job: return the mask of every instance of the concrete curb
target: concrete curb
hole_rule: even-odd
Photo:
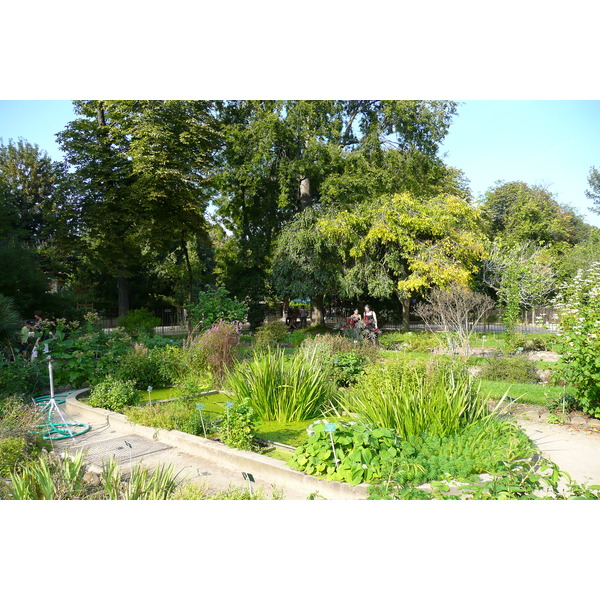
[[[289,487],[305,490],[307,494],[314,493],[329,499],[350,500],[366,499],[368,484],[353,486],[342,482],[322,480],[292,469],[279,460],[247,451],[237,450],[215,441],[178,431],[152,428],[131,422],[122,414],[88,406],[77,399],[90,390],[86,388],[70,393],[65,399],[69,414],[84,420],[96,421],[105,419],[107,424],[121,435],[134,434],[175,447],[180,451],[224,465],[229,468],[251,473],[255,476],[266,479],[278,487]]]

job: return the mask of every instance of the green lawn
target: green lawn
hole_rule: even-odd
[[[500,381],[480,380],[481,385],[480,390],[482,394],[487,395],[493,400],[499,400],[506,394],[520,403],[527,404],[538,405],[542,406],[548,403],[552,398],[560,398],[565,393],[572,395],[574,394],[574,389],[569,387],[565,388],[557,386],[553,386],[538,384],[529,384],[515,383]]]

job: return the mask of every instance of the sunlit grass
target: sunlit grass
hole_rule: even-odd
[[[518,403],[527,404],[538,405],[542,406],[546,404],[552,399],[561,397],[565,392],[570,395],[574,395],[575,389],[570,387],[552,386],[537,384],[514,383],[501,381],[480,380],[480,393],[486,395],[492,400],[499,400],[505,395],[515,398]]]

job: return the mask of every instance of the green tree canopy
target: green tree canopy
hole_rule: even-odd
[[[482,204],[482,212],[490,238],[494,239],[499,238],[509,243],[530,242],[552,245],[571,245],[580,241],[580,236],[585,234],[581,218],[570,209],[559,204],[545,188],[538,186],[530,186],[522,182],[512,182],[508,183],[499,183],[485,194]]]
[[[287,298],[310,297],[314,307],[314,320],[318,323],[322,323],[324,315],[324,295],[330,293],[337,294],[339,288],[341,263],[337,251],[330,239],[323,235],[318,227],[320,212],[312,208],[308,208],[296,216],[289,224],[284,227],[277,240],[274,252],[271,277],[275,292],[281,297]]]
[[[69,260],[68,244],[74,224],[74,213],[67,183],[67,176],[64,165],[53,161],[38,146],[21,139],[16,142],[10,141],[5,145],[0,141],[0,271],[2,275],[0,282],[0,292],[12,298],[16,309],[25,314],[44,308],[48,303],[49,297],[47,293],[50,278],[59,278],[65,276]]]
[[[589,173],[587,181],[590,189],[586,190],[585,194],[588,199],[592,200],[593,204],[590,208],[591,211],[598,213],[600,213],[600,170],[595,167],[591,167]]]
[[[341,276],[342,293],[355,297],[365,292],[374,297],[390,297],[393,293],[402,301],[404,325],[408,327],[408,313],[410,298],[435,286],[444,287],[452,283],[469,283],[484,253],[484,239],[480,232],[479,212],[463,198],[446,194],[430,197],[416,197],[406,192],[358,204],[352,209],[343,209],[330,216],[323,216],[319,222],[320,231],[335,245],[342,265]]]
[[[195,236],[206,235],[205,210],[212,190],[208,175],[218,135],[213,114],[214,103],[203,101],[79,101],[74,103],[79,118],[69,124],[58,137],[69,163],[74,169],[73,179],[79,192],[81,221],[81,246],[87,257],[89,268],[109,273],[119,281],[119,312],[124,315],[128,307],[128,279],[135,273],[147,268],[162,254],[176,252],[187,266],[188,298],[192,295],[193,271],[188,249]]]
[[[239,263],[252,266],[254,277],[251,283],[256,294],[269,290],[269,265],[275,239],[293,220],[295,215],[310,207],[318,208],[327,205],[352,205],[365,199],[405,190],[435,193],[451,190],[443,187],[453,180],[453,192],[464,186],[436,156],[438,146],[446,134],[456,109],[456,103],[441,101],[395,101],[373,100],[327,101],[246,101],[226,102],[219,108],[224,143],[219,156],[218,197],[215,201],[222,223],[232,236],[228,255]]]

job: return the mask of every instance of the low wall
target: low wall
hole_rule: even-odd
[[[306,491],[306,494],[315,493],[329,499],[366,499],[368,484],[355,486],[335,481],[322,480],[292,469],[279,460],[251,452],[234,449],[216,441],[178,431],[152,428],[131,422],[122,414],[90,406],[77,399],[87,393],[87,388],[73,392],[65,398],[68,413],[84,421],[106,421],[113,429],[123,435],[134,434],[170,445],[183,452],[221,464],[230,468],[251,473],[268,481],[279,487]]]

